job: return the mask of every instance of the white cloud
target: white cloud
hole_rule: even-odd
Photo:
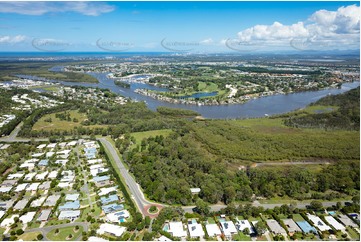
[[[278,22],[275,22],[271,25],[257,25],[242,31],[238,33],[238,40],[240,44],[249,45],[249,44],[269,46],[284,46],[290,43],[293,47],[298,48],[294,44],[298,43],[299,47],[304,49],[312,47],[316,49],[323,48],[353,48],[359,45],[360,39],[359,35],[360,31],[360,7],[353,5],[341,7],[336,11],[320,10],[312,14],[308,20],[304,22],[300,22],[289,25],[284,25]]]
[[[15,36],[0,36],[0,44],[14,44],[18,43],[23,42],[27,39],[27,37],[23,35],[17,35]]]
[[[207,38],[209,39],[205,39],[201,41],[200,40],[200,44],[209,45],[214,43],[213,39],[211,38]]]
[[[29,2],[0,2],[0,13],[14,13],[26,15],[42,15],[47,13],[66,12],[74,12],[89,16],[97,16],[104,13],[112,12],[115,8],[115,7],[102,2],[40,2],[33,1]]]

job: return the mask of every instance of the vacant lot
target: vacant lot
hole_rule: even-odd
[[[170,129],[165,129],[163,130],[155,130],[151,131],[137,132],[131,133],[131,137],[132,135],[136,140],[136,142],[134,146],[139,145],[140,145],[142,140],[146,138],[153,137],[161,135],[165,136],[164,137],[169,135],[171,131]]]
[[[79,113],[78,110],[71,110],[66,112],[70,114],[70,120],[61,120],[55,116],[57,115],[55,114],[64,114],[64,112],[61,112],[49,114],[45,115],[36,122],[33,127],[32,130],[38,131],[43,130],[47,131],[56,130],[71,130],[75,127],[79,127],[83,125],[80,123],[88,118],[87,117],[85,113]],[[105,127],[104,125],[92,125],[84,127],[93,128]]]

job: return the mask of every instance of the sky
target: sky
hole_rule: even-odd
[[[72,52],[76,51],[111,52],[227,52],[277,51],[290,50],[298,51],[321,50],[342,50],[359,49],[360,43],[360,9],[359,2],[321,1],[323,2],[0,2],[0,51],[55,51]]]

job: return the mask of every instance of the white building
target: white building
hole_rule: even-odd
[[[250,234],[256,233],[255,232],[255,231],[253,227],[249,222],[248,220],[239,220],[237,219],[236,227],[237,227],[239,231],[243,232],[244,230],[244,229],[248,228],[250,232]]]
[[[63,210],[65,211],[61,211],[58,217],[59,220],[70,219],[68,220],[73,220],[79,217],[80,215],[80,210]]]
[[[217,224],[207,224],[206,227],[206,229],[208,236],[212,237],[219,236],[222,234],[220,229]]]
[[[19,217],[19,215],[13,215],[9,218],[5,218],[0,225],[2,227],[7,227],[15,223],[14,219],[15,217]]]
[[[343,231],[344,229],[345,231],[345,227],[331,216],[325,216],[325,219],[334,229]]]
[[[188,228],[189,234],[191,238],[204,238],[202,237],[206,234],[204,232],[201,224],[198,224],[196,221],[194,224],[194,222],[190,224],[188,224]]]
[[[317,228],[321,231],[327,231],[332,229],[327,225],[317,216],[309,214],[307,214],[307,216]]]
[[[185,237],[187,236],[187,232],[183,229],[183,225],[182,222],[169,222],[169,228],[167,232],[171,233],[173,237],[179,237],[177,238]]]
[[[30,184],[28,183],[21,183],[23,184],[19,184],[15,189],[15,192],[20,192],[26,189],[26,187]]]
[[[126,227],[115,225],[107,223],[103,224],[101,224],[99,229],[97,231],[98,234],[102,235],[106,233],[107,233],[114,236],[119,237],[126,231]]]
[[[32,221],[36,213],[37,212],[29,212],[25,214],[20,217],[19,219],[23,224],[27,224],[27,223]]]
[[[225,221],[220,223],[221,224],[221,228],[225,236],[230,239],[232,236],[233,235],[238,233],[238,232],[233,222],[231,221]]]

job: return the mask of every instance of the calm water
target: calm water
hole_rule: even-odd
[[[163,91],[167,89],[152,86],[147,84],[139,83],[131,83],[131,87],[129,89],[120,87],[115,85],[112,79],[107,78],[107,73],[88,73],[99,80],[99,83],[94,84],[73,82],[67,82],[57,81],[66,86],[76,86],[107,88],[114,92],[139,101],[145,101],[150,109],[155,110],[159,106],[165,106],[175,108],[182,108],[196,111],[206,118],[228,119],[235,118],[245,118],[262,117],[266,114],[271,115],[284,113],[307,106],[309,104],[316,101],[329,94],[339,94],[359,86],[361,82],[344,83],[340,89],[335,88],[316,91],[303,92],[284,95],[276,95],[255,99],[243,104],[220,105],[214,106],[200,106],[181,104],[174,104],[165,102],[135,93],[134,90],[140,88]],[[23,75],[17,75],[20,77],[44,80],[41,78]],[[50,70],[57,71],[61,71],[60,67],[55,67]]]

